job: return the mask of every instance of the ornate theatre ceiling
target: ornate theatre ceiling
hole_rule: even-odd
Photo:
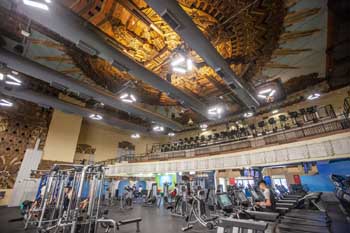
[[[276,81],[286,94],[280,96],[284,98],[289,94],[300,90],[298,83],[318,83],[325,74],[319,67],[325,62],[325,34],[326,23],[325,12],[326,0],[318,1],[312,0],[178,0],[180,5],[241,80],[257,88]],[[193,96],[209,106],[219,103],[226,105],[226,117],[241,112],[244,108],[219,75],[210,67],[180,37],[144,0],[63,0],[54,2],[63,6],[93,25],[98,33],[103,33],[108,36],[110,44],[129,57],[185,93]],[[157,89],[114,67],[110,63],[95,56],[89,55],[80,50],[73,44],[52,31],[16,12],[16,5],[11,1],[4,1],[0,5],[0,17],[6,18],[0,22],[1,45],[35,61],[91,86],[97,87],[109,94],[118,94],[123,90],[131,90],[137,97],[139,107],[156,112],[185,126],[190,122],[198,123],[206,119]],[[194,63],[193,70],[185,74],[173,73],[169,65],[178,52],[186,53]],[[105,110],[110,112],[118,117],[138,124],[151,125],[152,123],[118,110],[105,106]],[[87,106],[95,106],[96,102],[83,96],[78,96],[74,93],[64,93],[85,102]],[[36,82],[46,93],[52,90],[44,83]],[[30,37],[24,37],[21,31],[30,29]],[[61,92],[58,86],[53,86],[55,97]],[[309,63],[317,58],[315,65]],[[308,62],[296,62],[301,59]],[[312,42],[317,38],[317,43]]]

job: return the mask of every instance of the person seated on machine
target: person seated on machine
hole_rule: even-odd
[[[263,193],[265,200],[263,201],[256,202],[255,204],[260,207],[265,211],[273,211],[274,208],[271,191],[267,186],[266,182],[263,180],[262,180],[258,182],[259,189],[260,189]]]

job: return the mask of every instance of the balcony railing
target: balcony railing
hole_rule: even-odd
[[[283,144],[312,138],[317,136],[318,137],[325,136],[347,130],[350,128],[350,123],[349,119],[343,118],[336,118],[334,119],[326,120],[283,131],[277,132],[271,132],[266,135],[262,135],[255,137],[251,136],[218,143],[214,142],[198,148],[167,152],[156,152],[131,156],[123,156],[117,159],[113,159],[101,162],[106,165],[115,164],[113,163],[126,161],[131,162],[136,162],[159,161],[190,158],[201,156],[208,156],[221,154],[223,153],[236,152],[244,150],[251,150],[267,146]]]

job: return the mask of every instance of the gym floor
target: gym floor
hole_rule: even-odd
[[[122,211],[114,207],[115,208],[110,209],[109,217],[118,220],[140,217],[142,218],[141,227],[141,233],[180,233],[184,223],[182,218],[171,216],[168,210],[161,208],[142,207],[139,205],[134,205],[133,209]],[[18,218],[21,216],[18,208],[4,208],[0,208],[0,233],[34,233],[34,230],[23,231],[23,221],[12,222],[8,222],[9,220]],[[337,204],[329,204],[327,209],[332,220],[332,233],[348,233],[350,228],[350,223],[347,222],[345,217]],[[136,232],[136,228],[135,224],[121,226],[119,233],[129,233]],[[197,225],[193,229],[187,232],[216,232],[214,231],[209,231]],[[104,232],[101,227],[99,232]]]

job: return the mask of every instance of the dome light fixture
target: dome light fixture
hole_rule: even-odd
[[[135,134],[131,134],[131,138],[135,139],[139,139],[140,138],[140,134],[138,133],[133,133]]]
[[[103,118],[101,115],[97,114],[91,114],[89,117],[94,120],[102,120]]]
[[[315,93],[310,95],[306,98],[309,100],[314,100],[319,98],[320,96],[320,94],[319,93]]]
[[[13,103],[9,101],[4,99],[0,99],[0,106],[7,107],[12,107],[13,105]]]

